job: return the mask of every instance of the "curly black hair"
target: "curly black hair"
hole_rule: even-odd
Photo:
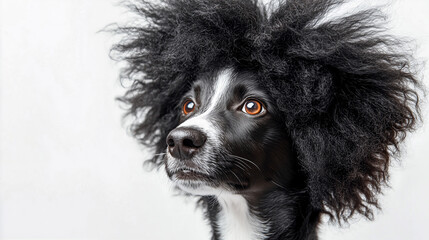
[[[112,48],[112,56],[127,63],[121,74],[122,81],[131,81],[132,85],[121,99],[130,106],[128,113],[136,119],[131,127],[133,135],[142,143],[155,149],[154,154],[149,161],[157,165],[162,164],[162,154],[166,148],[165,138],[170,131],[177,126],[179,112],[176,108],[181,97],[190,87],[199,74],[228,66],[251,71],[257,74],[259,80],[273,98],[282,114],[285,129],[291,137],[298,161],[307,177],[307,187],[313,207],[324,211],[339,222],[346,221],[356,213],[372,219],[374,207],[379,208],[377,196],[388,182],[390,161],[399,151],[399,145],[409,131],[413,130],[419,120],[419,94],[420,84],[410,65],[413,61],[409,54],[403,53],[401,40],[386,34],[383,25],[384,15],[375,9],[365,10],[332,20],[326,19],[326,14],[345,1],[339,0],[291,0],[278,2],[278,7],[270,11],[256,0],[162,0],[157,3],[141,0],[126,3],[143,20],[115,28],[115,32],[123,35],[123,39]]]

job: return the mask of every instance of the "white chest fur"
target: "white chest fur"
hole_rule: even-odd
[[[220,205],[221,210],[218,216],[218,224],[221,237],[222,240],[259,240],[266,239],[265,233],[268,232],[267,226],[256,216],[250,211],[247,201],[243,197],[239,195],[235,195],[227,193],[223,193],[218,196],[218,201]]]

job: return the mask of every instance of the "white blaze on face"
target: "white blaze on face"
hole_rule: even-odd
[[[185,121],[177,127],[188,127],[198,129],[207,135],[207,140],[213,147],[219,146],[220,142],[220,133],[221,129],[218,129],[215,124],[210,121],[210,117],[215,109],[218,103],[223,101],[220,99],[224,98],[230,87],[231,83],[231,78],[233,73],[232,69],[226,69],[219,72],[216,78],[213,90],[213,93],[207,108],[205,108],[205,112],[201,113],[200,114]]]
[[[177,128],[184,127],[196,129],[204,133],[207,137],[206,143],[200,154],[204,155],[205,159],[195,158],[194,163],[199,166],[199,170],[208,175],[213,174],[213,171],[205,160],[208,157],[212,156],[221,144],[221,129],[211,121],[211,119],[217,106],[226,95],[231,83],[231,78],[233,73],[232,69],[226,69],[219,72],[215,78],[215,80],[212,93],[208,103],[200,109],[205,109],[203,113],[198,113],[181,123]],[[189,184],[184,184],[180,186],[181,181],[177,181],[179,187],[184,188],[183,190],[196,195],[212,195],[210,194],[204,194],[211,191],[203,189],[204,184],[199,185],[195,183],[191,185]],[[173,167],[178,165],[177,159],[176,159],[170,155],[167,150],[167,166]]]

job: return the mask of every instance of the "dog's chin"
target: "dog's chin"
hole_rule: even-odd
[[[167,166],[167,173],[170,179],[174,182],[177,187],[187,193],[194,195],[210,195],[215,194],[218,188],[219,188],[219,184],[212,180],[210,176],[194,170],[187,168],[182,169],[174,171],[171,171]]]
[[[176,180],[175,183],[178,188],[187,193],[198,196],[215,195],[216,195],[224,189],[219,185],[203,181],[195,180]]]
[[[233,192],[237,192],[246,188],[242,183],[244,182],[220,181],[215,178],[192,170],[186,169],[187,170],[182,170],[171,173],[168,174],[170,178],[176,185],[180,189],[185,192],[190,194],[199,196],[216,195],[223,191]]]

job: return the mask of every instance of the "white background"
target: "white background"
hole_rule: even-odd
[[[124,92],[117,79],[119,66],[108,58],[108,51],[114,39],[110,34],[96,32],[108,24],[128,19],[124,9],[114,4],[118,1],[91,0],[0,0],[0,217],[0,239],[162,239],[209,239],[209,230],[192,200],[173,196],[172,186],[166,179],[164,172],[145,172],[142,166],[146,150],[139,146],[126,132],[126,127],[121,122],[122,110],[114,98]],[[375,222],[358,219],[352,221],[351,226],[340,229],[336,226],[324,224],[320,230],[320,240],[384,239],[395,240],[427,238],[429,218],[429,143],[429,128],[425,127],[408,137],[402,156],[403,161],[392,168],[391,187],[382,198],[383,211],[378,213]],[[387,9],[391,19],[392,33],[416,39],[416,56],[421,60],[429,59],[429,2],[425,0],[397,0]]]

